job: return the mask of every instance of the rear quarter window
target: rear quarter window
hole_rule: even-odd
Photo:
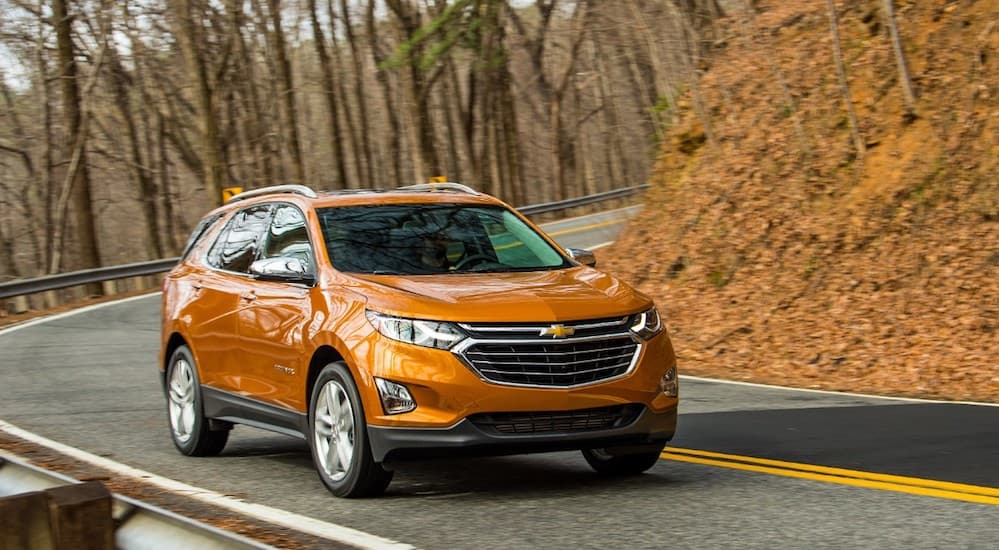
[[[181,255],[180,261],[186,260],[192,251],[199,244],[203,242],[205,238],[217,224],[222,217],[222,213],[215,213],[200,220],[188,239]]]

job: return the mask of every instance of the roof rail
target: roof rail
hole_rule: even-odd
[[[399,190],[432,192],[439,191],[448,191],[457,192],[475,195],[480,195],[481,193],[466,185],[458,183],[448,182],[439,182],[437,183],[424,183],[405,186],[398,188]]]
[[[274,194],[288,193],[301,195],[313,199],[318,197],[315,191],[308,187],[303,185],[289,184],[291,185],[280,185],[270,186],[243,192],[232,197],[228,202],[233,202],[259,196]]]

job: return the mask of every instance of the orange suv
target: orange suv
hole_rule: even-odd
[[[322,482],[335,495],[349,497],[379,494],[391,481],[393,465],[404,459],[463,453],[504,454],[580,449],[597,473],[636,474],[653,466],[676,427],[678,383],[673,349],[652,300],[595,268],[592,253],[564,249],[505,203],[460,184],[422,184],[393,190],[317,192],[303,186],[277,186],[243,193],[207,215],[194,230],[181,259],[163,282],[161,372],[173,441],[182,454],[199,456],[219,454],[234,423],[244,424],[306,439]]]

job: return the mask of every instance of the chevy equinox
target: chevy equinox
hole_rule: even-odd
[[[595,268],[591,252],[562,248],[526,218],[501,201],[460,184],[417,184],[399,189],[318,193],[302,185],[277,186],[244,192],[200,220],[180,260],[163,282],[161,369],[172,439],[179,452],[196,457],[221,453],[234,423],[244,424],[306,439],[321,481],[337,497],[377,495],[389,485],[394,465],[404,459],[461,454],[509,454],[579,449],[598,474],[638,474],[653,466],[676,427],[678,385],[674,351],[651,299]]]

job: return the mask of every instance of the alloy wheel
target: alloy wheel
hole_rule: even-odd
[[[173,365],[169,387],[169,408],[170,422],[174,437],[181,443],[186,443],[191,437],[194,429],[195,419],[195,379],[191,365],[186,359],[180,358]]]
[[[314,442],[318,459],[325,473],[334,481],[339,481],[345,478],[348,474],[353,456],[355,436],[353,411],[350,400],[344,388],[337,382],[331,380],[322,386],[316,404],[314,427]]]

